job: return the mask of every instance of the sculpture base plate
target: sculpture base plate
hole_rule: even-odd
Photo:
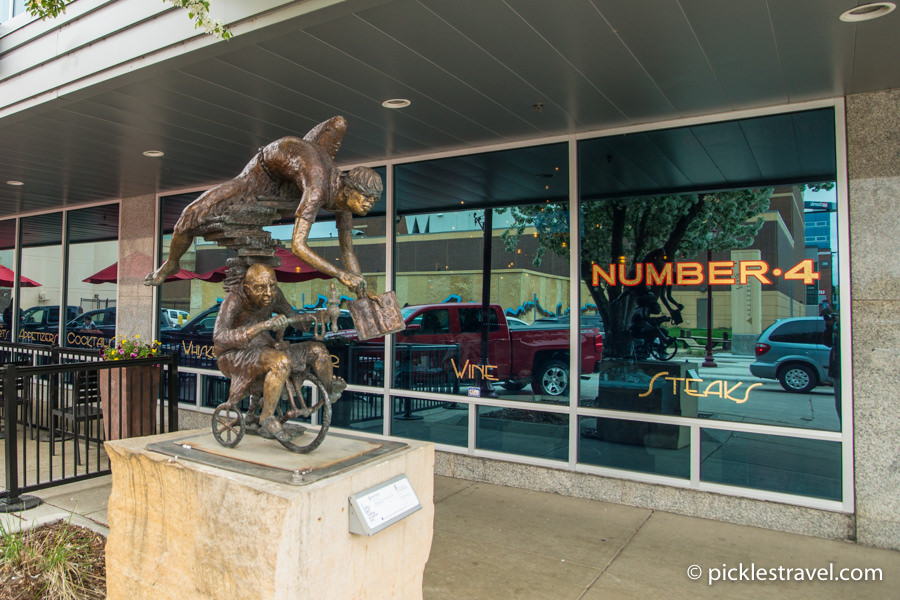
[[[298,454],[287,451],[276,441],[253,435],[245,436],[238,446],[230,449],[218,443],[210,432],[199,434],[195,430],[186,435],[164,441],[148,444],[147,449],[159,453],[280,483],[295,485],[306,485],[371,461],[407,447],[407,443],[357,436],[333,431],[329,431],[321,446],[309,454]],[[315,435],[317,428],[306,427],[302,438]]]

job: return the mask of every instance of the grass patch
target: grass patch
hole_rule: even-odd
[[[106,597],[105,572],[105,537],[89,529],[74,525],[66,521],[60,521],[27,531],[16,532],[7,531],[0,522],[0,600],[101,600]]]

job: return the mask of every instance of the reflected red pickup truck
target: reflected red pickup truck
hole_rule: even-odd
[[[529,325],[516,320],[511,327],[500,305],[490,305],[487,367],[481,365],[482,331],[482,305],[478,303],[447,303],[442,304],[407,306],[401,310],[407,329],[395,335],[398,345],[444,345],[453,344],[459,346],[459,364],[454,360],[450,367],[459,381],[477,381],[483,369],[489,379],[498,381],[507,389],[515,391],[523,388],[530,383],[535,394],[558,396],[568,393],[570,377],[569,325],[567,320],[550,320]],[[602,355],[603,336],[601,327],[582,327],[580,335],[580,355],[581,373],[593,373]],[[336,334],[345,337],[353,337],[353,331],[343,331]],[[382,340],[369,340],[377,344]]]

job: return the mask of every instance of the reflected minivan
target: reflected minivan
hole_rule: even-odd
[[[834,383],[828,375],[830,347],[824,344],[826,321],[821,317],[798,317],[777,320],[759,336],[755,345],[756,360],[749,367],[752,374],[757,377],[777,380],[786,391],[800,393],[807,392],[819,385]]]

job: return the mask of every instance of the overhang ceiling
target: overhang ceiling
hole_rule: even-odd
[[[718,113],[793,104],[900,87],[900,10],[876,21],[853,24],[838,21],[838,15],[859,3],[853,0],[566,0],[554,2],[527,0],[394,0],[347,2],[327,19],[315,12],[86,89],[72,97],[48,102],[0,120],[0,217],[125,197],[192,188],[234,177],[261,145],[285,135],[302,135],[320,121],[339,113],[351,123],[338,157],[340,164],[368,163],[527,140]],[[597,195],[640,192],[646,182],[678,180],[677,173],[710,159],[703,143],[642,133],[622,145],[622,137],[598,141],[598,157],[626,151],[628,172],[605,170]],[[768,153],[764,162],[780,169],[779,180],[810,179],[820,175],[796,159],[797,149],[813,144],[833,155],[827,132],[768,126],[734,133],[750,156]],[[670,148],[677,164],[667,176],[658,172],[660,148]],[[408,97],[412,106],[401,110],[384,109],[382,100]],[[141,156],[148,148],[166,151],[160,160]],[[24,181],[20,188],[4,184],[7,179]]]

